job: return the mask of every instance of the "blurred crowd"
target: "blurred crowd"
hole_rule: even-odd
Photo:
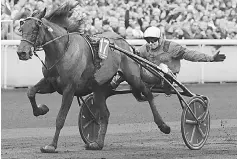
[[[115,0],[81,0],[79,5],[75,10],[72,16],[76,18],[84,18],[84,33],[90,34],[92,35],[106,31],[113,31],[119,34],[126,39],[137,39],[142,38],[145,29],[150,26],[157,26],[162,30],[164,38],[169,39],[237,39],[237,0],[156,0],[127,0],[123,1]],[[14,21],[14,38],[16,39],[19,35],[18,30],[19,24],[18,20],[31,15],[34,10],[42,10],[46,7],[48,10],[52,10],[56,8],[65,1],[63,0],[13,0],[9,2],[7,0],[2,1],[1,16],[1,20],[8,20],[10,19]],[[8,37],[7,32],[9,32],[9,28],[3,26],[8,24],[2,24],[2,39],[6,39]]]

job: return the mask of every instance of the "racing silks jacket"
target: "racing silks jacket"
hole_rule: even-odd
[[[157,65],[161,65],[159,64],[162,63],[166,64],[173,73],[179,73],[181,64],[180,65],[180,60],[183,59],[190,61],[197,62],[210,62],[214,60],[213,57],[208,55],[194,50],[190,50],[175,42],[163,39],[160,43],[161,43],[159,47],[153,50],[152,50],[148,44],[146,44],[140,47],[138,51],[140,56],[152,62]]]

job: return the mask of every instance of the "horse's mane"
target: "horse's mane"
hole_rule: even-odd
[[[81,20],[75,20],[71,18],[69,17],[71,17],[73,13],[73,9],[79,4],[73,4],[69,2],[67,2],[63,4],[56,9],[52,10],[49,14],[44,17],[46,19],[51,22],[56,24],[67,29],[70,32],[78,32],[80,27],[82,24],[83,23],[83,19]]]

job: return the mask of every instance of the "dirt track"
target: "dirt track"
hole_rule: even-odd
[[[62,135],[59,140],[58,149],[58,154],[42,154],[39,149],[40,147],[50,143],[52,139],[52,135],[44,136],[48,132],[39,132],[42,136],[38,135],[24,138],[19,136],[21,134],[14,134],[7,138],[6,134],[19,128],[19,130],[28,130],[24,128],[30,128],[38,130],[46,130],[42,128],[54,127],[55,120],[61,98],[58,94],[46,95],[38,95],[37,99],[39,103],[44,103],[48,105],[50,109],[49,113],[43,117],[37,118],[33,117],[31,108],[25,94],[27,90],[2,90],[2,129],[1,158],[25,158],[29,159],[36,158],[48,159],[55,158],[129,158],[184,158],[211,158],[220,159],[224,158],[237,159],[237,123],[228,124],[228,119],[233,119],[235,122],[237,118],[237,84],[225,84],[223,85],[216,84],[212,85],[201,85],[187,86],[193,92],[207,95],[211,101],[211,106],[210,108],[212,124],[215,121],[221,121],[214,124],[211,128],[210,134],[206,144],[201,150],[196,151],[192,151],[187,148],[184,143],[181,134],[180,129],[171,127],[172,131],[170,135],[162,135],[158,130],[132,132],[116,133],[116,129],[107,135],[103,151],[88,151],[84,149],[82,140],[78,131],[73,133],[73,135]],[[152,121],[151,113],[148,104],[136,102],[129,94],[111,97],[108,101],[109,108],[111,113],[110,124],[115,125],[131,123],[132,124],[141,123],[145,124]],[[166,98],[162,95],[156,99],[159,109],[165,121],[174,122],[172,121],[180,122],[181,110],[176,96]],[[77,126],[77,117],[79,110],[75,100],[68,116],[65,126]]]
[[[208,141],[204,147],[200,150],[196,151],[192,151],[187,148],[184,144],[181,135],[180,131],[173,132],[169,135],[163,135],[156,131],[143,133],[123,134],[107,135],[106,141],[106,145],[102,151],[88,151],[84,149],[82,140],[81,140],[79,135],[73,136],[64,136],[60,138],[59,143],[58,154],[42,154],[38,148],[51,141],[51,138],[28,138],[14,139],[2,140],[2,158],[18,158],[20,159],[25,158],[29,159],[38,158],[47,159],[58,158],[56,159],[63,158],[109,158],[140,158],[138,159],[146,158],[164,158],[168,159],[175,158],[198,158],[233,159],[237,159],[237,136],[236,129],[218,129],[212,130]]]

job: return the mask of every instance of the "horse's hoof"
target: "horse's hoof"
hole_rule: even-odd
[[[58,153],[58,151],[56,151],[56,148],[54,146],[48,145],[44,147],[41,147],[40,149],[42,153]]]
[[[148,100],[138,99],[136,100],[139,102],[146,102]]]
[[[146,97],[142,95],[141,97],[136,98],[138,102],[146,102],[147,100],[147,98]]]
[[[36,117],[41,115],[45,115],[49,110],[49,109],[46,105],[42,104],[39,104],[38,106],[38,110],[34,112],[34,116],[36,116]]]
[[[170,134],[171,130],[169,126],[164,123],[162,125],[158,126],[161,131],[162,132],[166,134]]]
[[[86,144],[85,146],[86,150],[102,150],[103,146],[101,146],[96,142],[92,142],[94,143]]]

